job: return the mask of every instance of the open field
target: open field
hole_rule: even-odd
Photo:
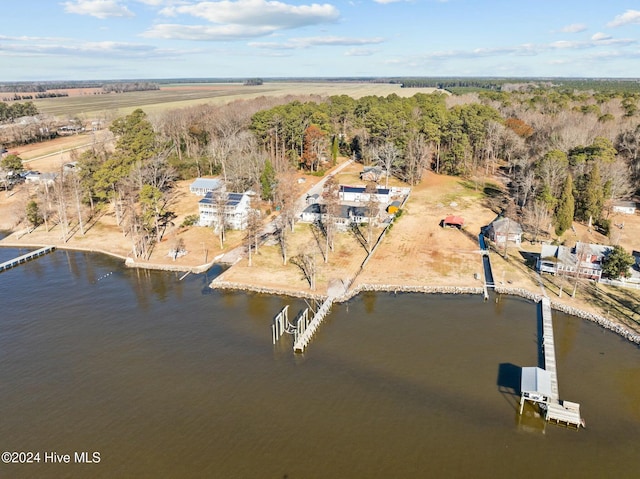
[[[222,104],[241,99],[251,99],[263,96],[309,95],[331,96],[344,94],[356,98],[370,95],[385,96],[393,93],[403,97],[410,97],[417,93],[433,93],[434,88],[403,88],[398,84],[344,82],[292,83],[268,82],[259,86],[245,86],[241,84],[180,84],[164,86],[159,90],[113,94],[95,94],[83,95],[76,92],[68,97],[40,99],[33,101],[40,112],[63,118],[69,117],[100,118],[108,121],[120,116],[128,114],[137,108],[141,108],[150,113],[207,103]]]

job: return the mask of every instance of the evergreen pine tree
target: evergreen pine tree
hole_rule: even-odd
[[[585,186],[584,195],[583,215],[584,220],[598,220],[601,215],[604,203],[604,195],[598,162],[595,162],[589,175]]]
[[[573,193],[573,181],[571,175],[567,175],[563,188],[562,194],[555,212],[556,232],[558,236],[562,235],[565,231],[571,227],[574,215],[574,211],[575,207]]]

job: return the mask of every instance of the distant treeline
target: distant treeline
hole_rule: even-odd
[[[244,82],[244,85],[247,86],[259,86],[263,84],[264,83],[262,79],[260,78],[256,78],[252,79],[249,79]]]
[[[154,81],[140,80],[123,82],[121,81],[84,81],[30,82],[10,82],[0,84],[0,93],[27,93],[27,95],[15,95],[15,97],[8,97],[7,100],[24,99],[47,98],[61,96],[69,96],[65,93],[52,92],[52,90],[60,90],[88,88],[96,89],[100,88],[105,92],[109,93],[114,92],[121,92],[155,90],[160,88],[158,83]]]
[[[34,94],[27,94],[21,95],[15,94],[10,97],[3,97],[2,101],[6,102],[11,101],[20,101],[38,99],[48,98],[65,97],[69,97],[68,93],[64,92],[41,92]]]
[[[144,82],[139,82],[129,82],[109,83],[102,85],[102,90],[107,93],[120,93],[138,91],[144,91],[159,90],[160,88],[159,83],[150,82],[142,81]]]
[[[495,90],[499,90],[503,83],[495,80],[469,79],[452,79],[446,80],[434,78],[416,78],[414,79],[401,79],[402,88],[437,88],[441,89],[458,88],[473,88]]]
[[[631,79],[547,78],[523,78],[519,79],[509,78],[437,78],[400,78],[392,80],[391,83],[400,83],[403,88],[435,88],[444,89],[457,94],[462,94],[474,91],[484,91],[488,90],[499,91],[519,89],[529,89],[553,87],[564,89],[570,89],[582,91],[590,91],[620,93],[631,93],[640,92],[640,79]]]

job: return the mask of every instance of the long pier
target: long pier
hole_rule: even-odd
[[[550,302],[548,298],[543,298],[541,302],[542,314],[542,346],[544,354],[544,368],[549,374],[551,385],[551,399],[557,402],[559,398],[558,384],[555,351],[552,316]]]
[[[560,400],[558,382],[553,328],[551,306],[548,298],[544,297],[541,301],[541,316],[542,330],[541,345],[544,356],[544,368],[527,367],[522,369],[522,376],[520,410],[522,415],[525,400],[541,404],[545,411],[545,421],[577,428],[584,427],[585,423],[580,414],[580,404],[571,402]]]
[[[311,321],[297,338],[293,348],[295,353],[303,353],[305,349],[311,340],[312,337],[328,313],[333,302],[333,298],[327,298],[318,309]]]
[[[47,246],[42,248],[28,253],[20,256],[8,261],[4,262],[0,264],[0,272],[7,270],[38,257],[46,254],[54,250],[56,246]]]

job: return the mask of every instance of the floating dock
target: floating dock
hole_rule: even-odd
[[[541,344],[544,355],[544,368],[528,367],[522,368],[520,414],[522,414],[525,401],[539,403],[544,411],[545,421],[578,429],[580,426],[585,427],[585,423],[580,414],[580,407],[578,403],[559,400],[559,394],[551,308],[549,299],[545,297],[541,300],[542,332]]]
[[[7,270],[29,261],[40,256],[47,254],[55,249],[55,246],[46,246],[46,247],[30,252],[26,254],[0,264],[0,272]]]

